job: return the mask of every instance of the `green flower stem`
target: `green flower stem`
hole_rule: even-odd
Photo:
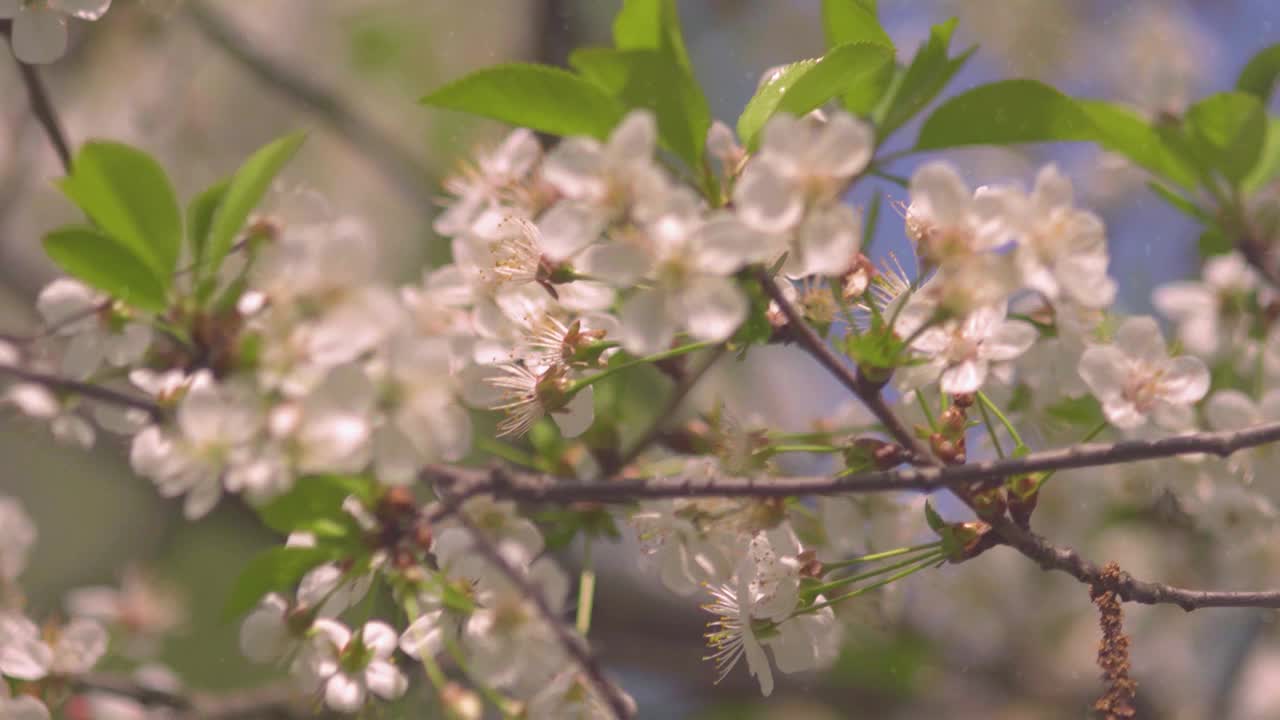
[[[850,566],[888,559],[914,553],[924,550],[941,548],[942,541],[933,542],[876,553],[833,563],[824,563],[824,570],[832,570]]]
[[[714,347],[719,343],[711,342],[699,342],[674,348],[670,350],[623,362],[605,369],[599,373],[570,383],[564,390],[566,397],[571,397],[582,389],[619,372],[641,365],[654,363],[691,353],[700,350]]]
[[[578,632],[584,637],[588,635],[590,628],[593,610],[594,593],[596,577],[593,568],[590,537],[585,537],[584,542],[584,566],[581,572],[578,597],[578,603],[575,626]]]
[[[944,553],[940,550],[934,549],[922,554],[918,554],[895,563],[851,576],[805,589],[804,594],[813,597],[831,590],[835,590],[868,579],[882,575],[921,562],[931,563],[944,558]]]
[[[1087,433],[1079,442],[1081,444],[1088,442],[1093,439],[1109,426],[1109,423],[1104,419]],[[1040,482],[1041,488],[1057,471],[1052,469],[1044,475]]]
[[[880,581],[845,594],[794,612],[790,617],[794,617],[827,608],[846,600],[859,596],[907,577],[915,573],[933,566],[939,560],[943,558],[940,553],[932,556],[925,560]]]
[[[978,406],[983,422],[992,441],[993,445],[998,457],[1001,459],[1006,459],[1006,454],[996,432],[988,410],[985,403],[980,402]]]
[[[921,390],[917,390],[915,393],[918,403],[927,421],[930,430],[937,432],[937,425],[934,416],[927,403]]]
[[[419,658],[430,681],[438,694],[443,693],[448,681],[440,666],[431,654],[421,654]],[[415,596],[410,592],[404,597],[403,606],[410,625],[420,617],[420,609]]]
[[[1015,442],[1015,449],[1027,447],[1026,446],[1019,434],[1008,418],[983,392],[979,391],[977,395],[979,402],[994,414]]]

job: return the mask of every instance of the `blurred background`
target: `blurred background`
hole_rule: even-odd
[[[388,279],[411,281],[449,251],[430,231],[440,180],[475,146],[501,138],[501,126],[418,106],[426,91],[476,68],[508,61],[563,63],[572,47],[606,44],[618,0],[117,0],[101,22],[75,24],[68,57],[41,70],[73,144],[100,136],[141,146],[162,160],[185,197],[229,173],[250,150],[299,127],[313,132],[284,182],[318,190],[339,213],[357,215],[376,229]],[[1082,718],[1098,691],[1096,614],[1083,588],[1063,576],[1043,573],[1022,558],[998,549],[965,566],[921,575],[848,613],[849,642],[835,669],[821,675],[784,676],[767,702],[741,667],[717,687],[701,641],[705,618],[694,602],[668,596],[624,546],[606,549],[592,638],[648,718]],[[128,470],[124,449],[106,437],[91,454],[55,447],[42,429],[0,413],[0,493],[20,497],[39,524],[40,539],[25,580],[36,615],[58,610],[69,588],[117,582],[129,568],[141,568],[180,597],[179,630],[164,643],[163,656],[191,687],[213,690],[261,685],[275,676],[242,660],[236,648],[237,625],[220,620],[221,603],[240,568],[255,551],[275,541],[247,512],[228,505],[194,525]],[[1041,78],[1073,94],[1128,101],[1151,113],[1179,111],[1198,96],[1228,87],[1250,54],[1279,38],[1280,7],[1270,0],[1001,0],[881,1],[882,20],[906,60],[933,24],[955,15],[961,20],[953,47],[982,46],[949,91],[1011,76]],[[1221,610],[1197,611],[1125,606],[1144,718],[1280,718],[1280,636],[1269,613]],[[1039,164],[1057,161],[1075,181],[1078,197],[1107,220],[1121,312],[1149,312],[1152,287],[1196,272],[1196,229],[1147,191],[1141,174],[1085,145],[948,152],[972,183],[1031,180]],[[1069,499],[1062,481],[1043,514],[1047,535],[1142,576],[1196,586],[1269,586],[1280,582],[1280,569],[1269,555],[1241,557],[1207,542],[1145,497],[1116,513],[1116,499],[1086,477]],[[42,233],[77,216],[53,185],[60,166],[28,109],[8,51],[0,57],[0,331],[20,333],[33,329],[32,300],[55,272],[39,251]],[[819,0],[679,0],[687,44],[715,116],[731,125],[767,68],[823,53]],[[757,408],[785,427],[832,408],[825,377],[785,350],[771,350],[752,363],[723,371],[718,387],[765,387]],[[886,211],[871,257],[906,249],[899,217]],[[410,698],[393,716],[432,717]],[[893,165],[894,173],[908,176],[919,157]],[[884,184],[889,199],[907,200],[904,189]],[[768,381],[787,374],[785,393]]]

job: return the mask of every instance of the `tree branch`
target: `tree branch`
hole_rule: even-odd
[[[225,18],[202,2],[193,0],[185,5],[196,27],[205,38],[251,72],[269,87],[294,100],[318,115],[352,146],[366,154],[412,205],[426,207],[432,195],[429,169],[414,160],[417,154],[389,134],[355,113],[334,94],[294,68],[283,65],[257,50],[247,41],[244,33],[238,30]]]
[[[788,328],[800,346],[822,365],[866,406],[896,441],[915,456],[917,462],[933,465],[940,464],[884,402],[880,392],[881,385],[871,382],[858,371],[851,368],[829,348],[826,342],[810,327],[796,307],[784,296],[780,288],[766,270],[760,268],[755,275],[767,295],[779,306],[788,321]]]
[[[177,711],[177,717],[194,720],[298,720],[303,718],[338,717],[330,713],[317,713],[314,702],[305,701],[290,684],[272,685],[253,689],[223,693],[170,691],[146,686],[127,676],[108,673],[92,673],[74,678],[72,684],[79,692],[100,692],[130,698],[146,706],[167,708]]]
[[[102,386],[43,373],[9,365],[0,364],[0,375],[8,375],[23,381],[37,384],[55,391],[71,393],[118,406],[142,410],[148,413],[153,420],[162,420],[165,415],[164,409],[150,399],[118,391]]]
[[[31,110],[46,134],[66,173],[71,173],[71,154],[70,147],[58,116],[45,87],[35,67],[26,64],[14,58],[27,93]],[[9,40],[11,31],[11,20],[0,21],[0,34]]]
[[[570,658],[578,665],[586,679],[606,702],[614,717],[620,720],[629,720],[633,715],[631,704],[618,688],[605,677],[603,669],[597,659],[586,646],[585,642],[574,635],[563,619],[552,610],[542,592],[513,566],[504,559],[493,544],[486,538],[464,513],[457,513],[456,518],[470,533],[475,550],[500,572],[525,597],[533,604],[542,618],[552,629],[561,645]]]

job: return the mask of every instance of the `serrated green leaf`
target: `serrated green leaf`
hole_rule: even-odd
[[[226,193],[229,184],[229,180],[217,183],[203,191],[190,201],[188,206],[186,227],[190,253],[193,265],[198,266],[202,264],[216,211]]]
[[[1247,176],[1259,159],[1267,128],[1266,110],[1255,96],[1240,92],[1226,92],[1208,96],[1189,107],[1184,119],[1185,133],[1196,146],[1200,154],[1227,178],[1237,183]]]
[[[333,537],[350,535],[358,530],[353,519],[342,507],[345,500],[352,495],[362,499],[367,493],[368,482],[361,479],[338,475],[317,475],[299,478],[291,490],[256,508],[258,515],[266,526],[283,534],[302,531]]]
[[[238,576],[224,607],[223,616],[228,620],[236,618],[248,612],[268,593],[290,591],[307,572],[324,563],[337,559],[338,554],[333,549],[324,547],[276,547],[267,550],[255,557]]]
[[[752,150],[757,146],[759,133],[769,118],[780,112],[803,116],[831,99],[845,94],[868,79],[882,74],[882,70],[892,64],[892,48],[883,45],[860,42],[839,46],[817,61],[797,63],[787,67],[749,101],[738,121],[737,128],[740,139]]]
[[[182,236],[182,216],[172,185],[163,168],[145,152],[121,143],[94,141],[84,144],[75,157],[70,175],[59,182],[63,192],[85,212],[101,230],[115,238],[118,243],[147,264],[166,289],[177,262]]]
[[[486,68],[467,75],[430,93],[420,101],[426,105],[470,113],[561,136],[583,135],[605,139],[625,113],[624,106],[596,84],[558,68],[529,64],[508,64]]]
[[[306,136],[300,132],[280,138],[259,149],[246,160],[229,180],[224,194],[213,216],[201,269],[202,276],[216,272],[251,213],[258,205],[278,173],[297,151]]]
[[[655,114],[660,142],[696,170],[700,170],[704,162],[703,151],[711,121],[710,111],[705,98],[691,75],[681,69],[671,57],[658,50],[630,50],[586,49],[575,52],[571,57],[571,64],[598,85],[609,90],[629,109],[648,109]]]
[[[878,128],[881,139],[887,137],[917,114],[942,91],[976,49],[972,47],[954,58],[948,57],[950,40],[958,21],[953,18],[944,23],[933,26],[928,40],[922,44],[893,92]]]
[[[1252,56],[1237,78],[1236,89],[1254,96],[1264,103],[1269,100],[1280,74],[1280,44],[1273,44],[1259,51]]]
[[[1170,144],[1166,135],[1146,121],[1135,109],[1102,100],[1077,99],[1077,104],[1094,122],[1095,136],[1093,140],[1104,149],[1124,156],[1138,165],[1184,188],[1194,188],[1197,183],[1196,171],[1190,160],[1177,144]]]
[[[894,42],[878,21],[875,3],[864,0],[823,0],[822,7],[823,26],[828,48],[834,48],[848,43],[863,42],[871,42],[887,46],[892,50]]]
[[[1096,134],[1093,123],[1086,113],[1070,98],[1049,86],[1034,80],[1018,79],[995,82],[974,88],[949,99],[933,111],[921,128],[916,147],[919,151],[975,144],[1007,144],[1063,140],[1092,140]]]
[[[56,265],[68,274],[103,292],[136,308],[153,312],[162,312],[166,306],[166,289],[146,262],[120,243],[115,238],[90,227],[68,226],[50,232],[43,239],[44,251]]]
[[[691,65],[680,24],[678,10],[675,0],[625,0],[613,23],[612,30],[615,48],[619,50],[656,50],[668,55],[681,67],[691,74]]]

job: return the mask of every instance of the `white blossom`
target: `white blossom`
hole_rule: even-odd
[[[1193,427],[1194,419],[1191,406],[1206,394],[1210,383],[1209,372],[1201,360],[1193,356],[1170,357],[1160,329],[1152,317],[1141,316],[1128,319],[1117,329],[1113,344],[1090,347],[1081,355],[1079,374],[1100,402],[1108,421],[1122,429],[1134,429],[1143,425],[1150,419],[1161,428],[1182,432]]]
[[[19,501],[12,497],[0,496],[0,587],[21,575],[27,566],[29,553],[37,538],[37,531],[33,521]]]
[[[1203,280],[1174,282],[1160,286],[1153,291],[1152,302],[1159,311],[1177,323],[1178,338],[1189,352],[1208,358],[1216,357],[1224,348],[1235,351],[1241,342],[1248,340],[1248,315],[1242,312],[1240,301],[1244,300],[1257,288],[1258,282],[1256,273],[1238,252],[1206,259],[1202,272]]]
[[[124,321],[117,332],[108,317],[112,310],[105,296],[72,279],[60,278],[47,285],[37,298],[36,307],[44,322],[56,336],[68,338],[68,344],[62,354],[62,373],[74,379],[88,378],[105,362],[117,367],[127,367],[140,361],[148,349],[152,334],[148,325],[134,321]]]
[[[963,317],[951,319],[925,327],[931,321],[936,310],[929,303],[908,303],[898,322],[898,333],[906,337],[914,337],[909,346],[925,358],[924,364],[906,367],[900,371],[899,382],[905,388],[913,389],[939,380],[942,392],[952,394],[976,392],[985,384],[990,366],[1010,362],[1030,348],[1038,336],[1035,327],[1024,321],[1007,319],[1004,303],[977,309]]]
[[[379,621],[368,622],[354,633],[344,625],[332,619],[319,619],[311,628],[309,638],[294,665],[293,672],[304,684],[322,693],[326,705],[337,712],[355,713],[364,707],[370,693],[387,700],[397,699],[407,691],[407,679],[390,660],[396,648],[396,633],[391,627]]]

